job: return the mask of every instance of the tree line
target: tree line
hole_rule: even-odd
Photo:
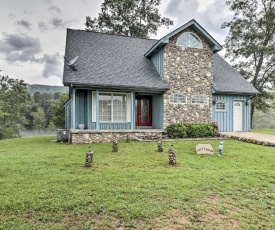
[[[0,140],[3,139],[15,137],[19,137],[22,130],[50,130],[52,131],[58,128],[64,128],[65,111],[63,105],[69,100],[69,93],[60,94],[62,93],[41,93],[37,92],[32,95],[29,93],[26,87],[26,83],[22,80],[14,79],[0,75]]]

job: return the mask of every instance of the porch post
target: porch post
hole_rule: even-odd
[[[131,109],[131,130],[134,130],[135,126],[135,92],[132,91],[131,94],[131,106],[132,104]]]
[[[76,127],[76,120],[75,122],[76,116],[76,90],[74,87],[72,90],[72,129],[75,129]]]
[[[88,112],[87,110],[87,118],[88,116],[87,120],[88,124],[88,129],[89,129],[93,128],[91,126],[92,121],[91,108],[92,100],[91,96],[92,98],[91,92],[89,89],[87,92],[87,104],[88,102],[87,108]]]
[[[96,130],[99,130],[99,90],[96,90]]]

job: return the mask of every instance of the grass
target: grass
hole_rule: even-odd
[[[165,152],[158,154],[156,143],[124,142],[119,142],[119,151],[115,153],[111,152],[111,143],[91,144],[94,153],[94,164],[92,168],[84,168],[85,154],[89,145],[70,145],[52,142],[53,137],[42,137],[38,138],[24,138],[0,141],[0,229],[153,229],[275,229],[275,148],[255,145],[232,140],[225,140],[223,156],[203,156],[194,154],[195,144],[200,143],[210,143],[216,151],[219,141],[188,141],[164,143]],[[177,166],[168,166],[168,148],[172,143],[177,152]]]
[[[275,135],[275,129],[252,129],[251,132],[264,134]]]

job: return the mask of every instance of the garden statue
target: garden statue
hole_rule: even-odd
[[[113,142],[112,150],[113,152],[117,152],[118,150],[118,143],[116,139],[114,139]]]
[[[88,152],[86,154],[86,160],[85,167],[91,167],[93,162],[93,153],[94,153],[89,146]]]
[[[223,148],[223,144],[225,143],[221,141],[218,147],[219,152],[219,156],[222,156]]]
[[[176,164],[176,152],[174,148],[173,149],[173,145],[171,145],[169,152],[169,164],[174,165]]]
[[[131,135],[132,134],[128,133],[126,138],[126,142],[129,143],[130,143],[131,139]]]
[[[163,144],[162,139],[160,139],[157,144],[158,148],[158,152],[163,152]]]

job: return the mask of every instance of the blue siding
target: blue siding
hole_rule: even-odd
[[[121,122],[122,123],[116,122],[117,123],[111,122],[113,123],[109,122],[103,123],[105,122],[100,122],[99,125],[99,129],[102,130],[120,130],[131,129],[131,122],[125,122],[127,123]]]
[[[243,131],[250,131],[250,104],[246,106],[246,101],[249,100],[250,96],[242,95],[213,95],[213,100],[216,99],[218,103],[219,101],[224,102],[226,103],[226,107],[225,111],[216,111],[216,107],[214,104],[212,107],[212,122],[217,121],[219,125],[219,128],[221,132],[233,132],[233,128],[234,126],[233,122],[234,110],[234,101],[238,100],[243,102]]]
[[[75,99],[75,109],[76,107],[75,114],[75,128],[79,129],[79,124],[84,124],[86,130],[88,127],[88,114],[87,97],[88,93],[87,90],[76,90]]]
[[[155,94],[153,95],[152,104],[152,123],[153,129],[163,129],[163,102],[164,104],[163,98],[163,94]]]
[[[92,93],[93,92],[89,91],[87,93],[87,128],[90,129],[92,128]]]
[[[131,92],[130,96],[128,96],[131,103],[127,107],[129,110],[127,117],[127,122],[99,122],[99,102],[98,98],[99,96],[99,92],[97,89],[94,100],[92,91],[88,90],[80,89],[74,89],[72,96],[73,100],[67,105],[66,103],[66,128],[69,127],[70,129],[70,123],[73,122],[73,129],[79,129],[79,124],[84,124],[84,129],[109,130],[118,130],[135,129],[135,92]],[[151,94],[153,101],[152,106],[153,117],[152,122],[153,120],[152,128],[157,129],[163,129],[163,94]],[[71,106],[74,106],[74,113],[69,113],[72,109]],[[68,115],[73,114],[72,118]],[[75,120],[71,121],[68,119],[73,119]]]
[[[65,111],[65,129],[70,129],[71,127],[71,100],[70,100],[64,105]]]
[[[163,80],[164,78],[164,49],[163,47],[160,49],[152,55],[151,60],[153,63],[156,69],[160,75]]]

